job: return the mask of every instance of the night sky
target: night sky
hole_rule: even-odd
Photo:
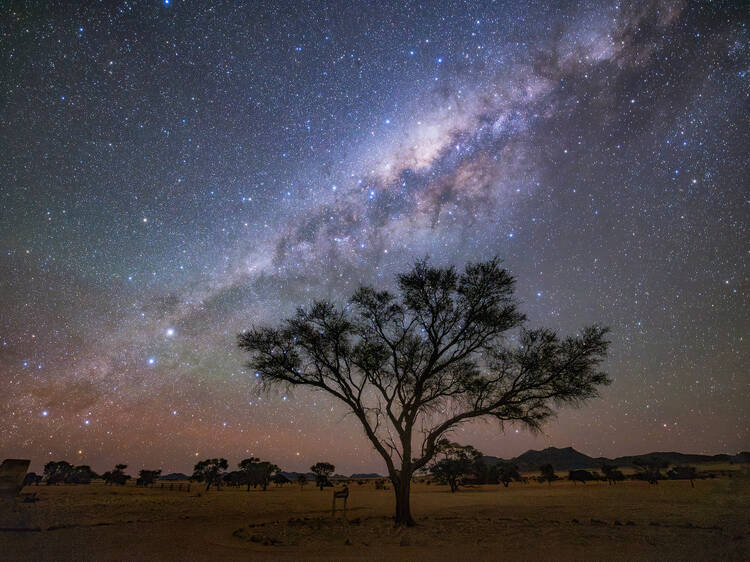
[[[198,459],[224,455],[232,465],[252,454],[294,471],[320,460],[332,461],[341,473],[385,470],[354,418],[325,395],[308,392],[260,394],[236,344],[236,333],[255,324],[274,323],[316,297],[345,300],[360,282],[393,288],[395,274],[426,254],[439,266],[500,257],[518,280],[517,292],[532,327],[549,326],[568,334],[596,320],[612,327],[612,346],[606,369],[615,381],[585,408],[563,411],[538,437],[511,427],[503,434],[489,422],[466,426],[452,437],[492,455],[511,457],[531,448],[572,446],[588,454],[612,456],[662,450],[715,453],[750,449],[749,247],[750,41],[746,3],[445,2],[212,3],[166,1],[0,4],[0,456],[32,458],[32,469],[59,458],[105,471],[116,462],[187,472]]]

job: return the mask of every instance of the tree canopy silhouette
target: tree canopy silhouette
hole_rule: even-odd
[[[162,470],[153,470],[141,469],[139,473],[138,483],[143,486],[152,486],[161,474]]]
[[[426,260],[417,261],[411,270],[397,277],[399,295],[365,286],[359,288],[344,307],[318,300],[284,321],[280,327],[257,327],[238,335],[238,346],[251,354],[249,365],[268,386],[285,385],[321,390],[341,400],[360,422],[365,433],[385,463],[396,494],[396,524],[414,525],[409,502],[411,478],[415,471],[426,467],[436,454],[438,441],[451,431],[472,420],[491,417],[501,425],[516,422],[537,430],[553,413],[553,406],[579,403],[597,395],[597,386],[609,383],[607,375],[598,369],[608,350],[607,329],[595,325],[584,328],[577,336],[561,338],[549,328],[527,329],[513,297],[514,279],[497,259],[467,265],[460,275],[454,267],[436,268]]]
[[[446,439],[441,439],[437,446],[438,452],[436,456],[440,458],[430,467],[430,471],[439,481],[449,484],[451,492],[456,492],[461,484],[461,480],[464,475],[469,474],[475,475],[479,473],[482,462],[482,453],[470,445],[463,446],[457,443],[453,443]]]
[[[197,481],[206,483],[206,491],[209,490],[212,484],[219,489],[221,482],[221,471],[228,469],[228,461],[223,458],[213,458],[201,461],[195,464],[192,479]]]
[[[116,465],[114,470],[105,472],[102,477],[105,481],[105,483],[110,484],[126,485],[126,482],[131,479],[130,475],[125,474],[124,470],[129,466],[121,463]]]
[[[261,461],[259,458],[252,457],[241,460],[238,466],[243,476],[243,480],[247,485],[248,492],[251,486],[256,487],[261,486],[263,491],[266,491],[269,483],[273,475],[279,472],[280,468],[276,465],[267,461]]]
[[[552,481],[556,480],[558,478],[555,473],[553,465],[548,463],[541,466],[540,469],[541,475],[539,480],[543,482],[546,481],[550,486]]]
[[[47,485],[56,485],[68,481],[73,472],[75,467],[66,461],[51,461],[45,464],[43,473]]]
[[[318,462],[310,467],[311,472],[315,473],[316,483],[322,491],[327,484],[329,484],[329,478],[335,470],[335,466],[333,464],[326,462]]]

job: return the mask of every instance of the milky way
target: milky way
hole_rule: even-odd
[[[103,470],[116,462],[187,471],[198,457],[226,456],[232,464],[253,453],[291,470],[329,459],[343,472],[384,469],[354,421],[324,394],[260,394],[235,343],[236,333],[252,325],[275,322],[316,297],[343,301],[360,282],[392,288],[394,275],[425,255],[441,266],[500,256],[514,275],[529,323],[571,332],[596,320],[612,327],[612,350],[606,367],[615,383],[585,409],[563,412],[541,435],[480,424],[465,427],[453,437],[492,455],[512,456],[532,447],[571,445],[591,455],[620,455],[667,448],[689,452],[733,452],[750,447],[748,259],[750,46],[746,5],[726,3],[561,4],[535,3],[317,3],[207,5],[167,0],[2,10],[0,127],[1,260],[0,455],[32,458],[35,466],[62,458]]]

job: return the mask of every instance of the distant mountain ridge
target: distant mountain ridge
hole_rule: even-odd
[[[158,480],[164,480],[168,481],[175,480],[187,480],[191,477],[183,473],[171,473],[166,475],[162,475],[158,477]]]
[[[725,462],[746,463],[750,462],[750,452],[743,451],[736,455],[720,454],[714,455],[689,454],[674,452],[653,452],[641,455],[620,456],[615,458],[599,457],[591,457],[570,447],[560,448],[550,447],[540,451],[531,450],[511,459],[504,459],[492,456],[483,456],[485,464],[492,465],[502,462],[509,462],[518,466],[520,471],[535,471],[545,464],[551,464],[555,470],[568,470],[598,468],[604,463],[621,467],[626,466],[634,466],[639,462],[648,462],[661,461],[671,465],[689,464],[713,462]]]

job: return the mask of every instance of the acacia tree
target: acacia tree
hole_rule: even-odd
[[[551,487],[551,482],[558,478],[555,473],[553,465],[548,463],[541,466],[540,469],[541,476],[540,477],[540,481],[542,482],[546,481]]]
[[[126,485],[127,481],[131,479],[130,475],[125,474],[124,470],[129,466],[121,463],[116,465],[114,470],[105,472],[102,476],[106,484]]]
[[[335,471],[335,467],[333,464],[326,462],[319,462],[310,467],[311,472],[315,473],[316,483],[322,491],[329,482],[329,477]]]
[[[598,368],[607,351],[606,329],[596,325],[584,328],[578,335],[561,339],[552,329],[527,329],[513,297],[514,279],[495,259],[467,266],[460,275],[454,267],[438,268],[419,260],[410,271],[397,277],[399,295],[365,286],[359,288],[346,306],[340,307],[328,301],[318,301],[283,322],[280,327],[257,327],[238,335],[238,346],[251,354],[249,366],[268,386],[289,385],[321,390],[341,400],[362,425],[364,432],[385,462],[396,496],[396,525],[414,525],[409,502],[412,473],[427,466],[436,454],[439,440],[464,423],[481,418],[492,418],[502,425],[516,422],[537,430],[553,413],[553,405],[577,404],[597,394],[597,387],[610,381]]]
[[[154,482],[158,479],[162,472],[162,469],[156,470],[151,470],[143,469],[139,471],[139,479],[141,486],[153,486]]]
[[[207,492],[213,483],[218,490],[221,483],[221,470],[226,470],[228,467],[228,461],[223,458],[213,458],[201,461],[195,464],[192,479],[201,482],[206,482],[206,490]]]
[[[72,471],[66,479],[66,483],[85,484],[90,484],[92,479],[98,478],[98,475],[87,465],[72,466]]]
[[[436,456],[440,457],[430,468],[430,472],[440,481],[449,484],[451,492],[456,492],[461,482],[461,477],[468,473],[478,473],[481,464],[482,454],[471,445],[463,446],[457,443],[453,443],[446,439],[441,439],[437,446],[438,452]]]
[[[503,484],[504,487],[508,487],[510,482],[514,480],[519,482],[521,478],[517,465],[507,462],[500,462],[495,465],[497,472],[497,479],[499,483]]]
[[[45,464],[43,473],[47,485],[56,485],[69,479],[74,470],[75,467],[66,461],[51,461]]]
[[[273,475],[279,472],[280,468],[276,465],[267,461],[261,461],[259,458],[252,457],[241,460],[238,466],[247,485],[248,492],[251,486],[256,487],[260,485],[265,492]]]

